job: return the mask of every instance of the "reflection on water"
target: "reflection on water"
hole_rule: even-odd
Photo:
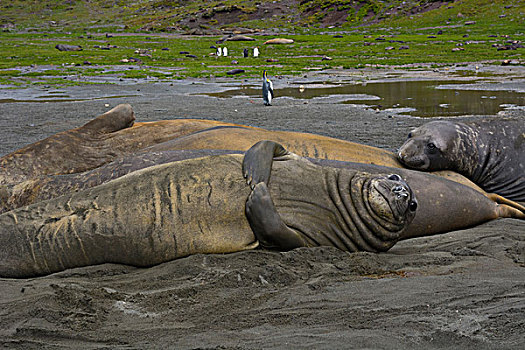
[[[301,99],[307,99],[337,95],[369,95],[379,97],[372,101],[356,98],[346,100],[342,103],[357,104],[364,104],[381,109],[398,108],[407,110],[410,115],[424,117],[471,115],[494,115],[509,105],[525,106],[525,93],[509,91],[465,90],[465,81],[397,81],[393,82],[380,82],[357,84],[351,84],[328,87],[310,87],[305,83],[303,92],[299,91],[299,86],[278,89],[274,90],[276,98],[286,96]],[[240,96],[260,97],[262,88],[256,87],[244,87],[239,89],[225,91],[220,93],[210,93],[209,96],[224,98]],[[455,89],[453,84],[461,84],[461,89]],[[447,84],[446,88],[436,88],[440,85]]]

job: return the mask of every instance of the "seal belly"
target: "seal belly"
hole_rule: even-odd
[[[46,274],[70,268],[108,262],[129,264],[135,266],[149,266],[196,253],[224,253],[238,251],[253,247],[255,239],[244,214],[246,198],[251,192],[241,173],[242,155],[231,155],[193,159],[156,166],[137,171],[94,188],[14,210],[0,215],[0,276],[21,277]]]

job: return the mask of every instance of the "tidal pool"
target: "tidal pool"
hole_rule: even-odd
[[[373,108],[383,109],[396,109],[398,113],[421,117],[457,116],[464,115],[494,115],[506,108],[525,108],[525,93],[521,92],[504,90],[483,90],[469,89],[469,82],[448,80],[442,81],[437,80],[427,81],[411,81],[373,82],[341,85],[335,86],[327,83],[327,87],[320,87],[318,83],[311,86],[307,83],[302,84],[304,91],[297,82],[295,87],[275,88],[275,98],[284,97],[289,97],[297,99],[310,99],[330,96],[345,95],[351,95],[348,99],[344,98],[342,103],[353,104],[365,104]],[[228,98],[240,96],[259,97],[262,89],[258,86],[243,86],[242,88],[229,90],[218,93],[210,93],[206,95],[221,98]]]

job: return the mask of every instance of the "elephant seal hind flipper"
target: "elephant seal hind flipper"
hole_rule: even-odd
[[[443,170],[450,170],[460,173],[471,180],[489,193],[496,193],[512,200],[525,201],[525,122],[519,119],[499,118],[483,120],[477,122],[465,123],[441,120],[429,122],[410,131],[408,138],[398,151],[398,159],[409,168],[428,171]]]
[[[110,133],[124,129],[133,126],[135,119],[134,113],[130,104],[121,104],[90,121],[78,129],[81,131],[105,133]]]

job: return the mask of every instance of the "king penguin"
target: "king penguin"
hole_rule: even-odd
[[[267,106],[271,106],[271,102],[273,97],[274,97],[273,87],[273,83],[271,81],[267,76],[266,70],[264,70],[263,73],[263,80],[262,91],[264,104]]]

